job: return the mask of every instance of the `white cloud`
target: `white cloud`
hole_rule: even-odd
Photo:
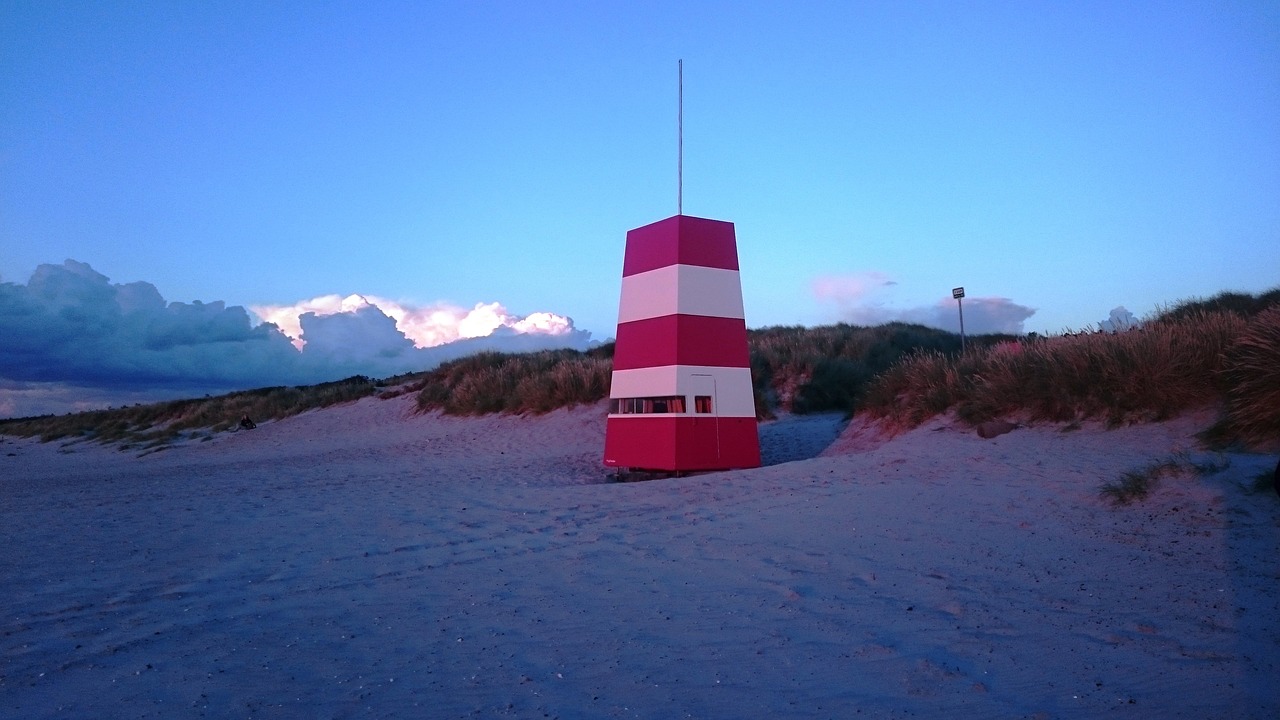
[[[344,298],[335,294],[321,296],[286,306],[250,306],[250,310],[262,321],[272,323],[288,336],[298,349],[302,350],[306,343],[302,339],[301,315],[308,313],[326,315],[343,312],[353,312],[369,304],[363,296],[353,294]]]
[[[518,332],[532,334],[562,335],[573,331],[573,323],[569,318],[545,312],[539,312],[528,315],[510,326]]]
[[[1034,309],[1018,304],[1007,298],[974,296],[963,298],[964,329],[967,334],[987,334],[994,333],[1020,335],[1024,333],[1024,323],[1035,313]],[[960,330],[960,311],[955,300],[948,297],[937,301],[934,305],[904,309],[895,320],[910,322],[955,332]]]
[[[1123,306],[1118,306],[1110,311],[1108,319],[1100,322],[1098,327],[1105,332],[1123,332],[1140,326],[1140,323],[1134,315]]]
[[[812,292],[820,302],[835,305],[839,321],[862,326],[872,326],[893,322],[913,323],[955,332],[960,330],[959,309],[955,300],[946,296],[929,305],[898,308],[887,301],[897,282],[886,274],[876,270],[839,276],[822,276],[813,281]],[[963,299],[964,327],[966,334],[985,334],[990,333],[1023,334],[1025,321],[1035,313],[1034,309],[1018,304],[1007,298],[988,296],[971,296]]]
[[[275,323],[301,350],[305,345],[300,317],[308,313],[320,316],[357,312],[364,308],[373,307],[394,320],[396,329],[411,341],[418,349],[436,347],[463,339],[489,336],[500,328],[510,328],[522,333],[571,337],[576,331],[570,318],[546,312],[539,312],[524,316],[515,315],[497,302],[478,303],[470,310],[446,303],[424,306],[418,306],[369,295],[326,295],[288,305],[255,305],[250,308],[262,321]]]

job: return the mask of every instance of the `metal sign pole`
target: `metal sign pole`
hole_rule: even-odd
[[[959,313],[960,332],[962,347],[962,354],[964,354],[966,346],[963,318],[963,311],[962,300],[965,295],[964,287],[953,288],[953,298],[957,300]]]

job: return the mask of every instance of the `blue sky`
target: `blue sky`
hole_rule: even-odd
[[[676,212],[676,60],[684,60],[684,211],[736,223],[748,326],[949,318],[950,288],[963,284],[976,313],[986,298],[992,327],[1051,333],[1095,324],[1120,304],[1141,316],[1168,302],[1234,289],[1256,292],[1280,285],[1280,10],[1275,2],[735,2],[311,2],[105,3],[4,1],[0,12],[0,281],[22,286],[39,264],[77,260],[116,283],[152,283],[167,301],[279,307],[326,295],[365,294],[420,308],[498,303],[515,318],[541,312],[564,316],[599,340],[613,335],[625,232]]]

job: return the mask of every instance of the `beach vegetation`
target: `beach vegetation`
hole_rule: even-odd
[[[21,437],[39,437],[43,442],[84,440],[120,444],[123,449],[150,448],[168,444],[188,436],[197,436],[196,430],[219,432],[235,428],[246,417],[258,422],[273,420],[332,405],[352,401],[375,393],[378,387],[376,381],[364,376],[354,376],[346,379],[311,386],[273,387],[236,392],[214,397],[186,399],[61,415],[0,421],[0,432]]]
[[[612,366],[611,345],[606,349],[595,349],[587,351],[555,350],[530,353],[508,353],[486,352],[445,363],[423,375],[416,383],[418,408],[422,411],[439,410],[449,414],[460,415],[545,413],[559,408],[597,402],[608,397]]]
[[[1126,505],[1147,498],[1162,478],[1180,474],[1186,471],[1184,464],[1174,459],[1169,459],[1153,463],[1140,469],[1127,471],[1117,480],[1104,484],[1099,491],[1115,505]]]
[[[811,328],[792,326],[771,327],[749,332],[750,361],[759,417],[771,417],[775,410],[803,413],[837,411],[852,414],[857,410],[873,380],[905,357],[923,353],[952,358],[960,353],[961,341],[957,334],[914,324],[895,322],[872,327],[843,324]],[[971,338],[971,344],[980,347],[989,347],[1015,339],[1006,335],[984,335]]]
[[[1160,308],[1156,313],[1162,320],[1179,320],[1205,313],[1228,312],[1245,317],[1252,317],[1274,307],[1280,306],[1280,286],[1262,293],[1254,294],[1230,291],[1225,291],[1208,298],[1193,298]]]
[[[934,349],[913,353],[878,375],[865,391],[863,409],[897,429],[914,427],[937,414],[949,411],[973,425],[995,418],[1016,415],[1031,421],[1074,423],[1095,418],[1110,426],[1164,420],[1198,407],[1226,407],[1224,417],[1215,430],[1218,444],[1237,442],[1252,445],[1280,442],[1280,290],[1254,296],[1227,292],[1210,300],[1194,300],[1163,311],[1138,326],[1122,332],[1085,331],[1047,337],[1028,337],[1012,343],[972,344],[964,354],[951,354]]]
[[[778,410],[800,413],[837,411],[851,414],[875,376],[912,352],[929,349],[958,354],[960,339],[952,333],[916,325],[893,323],[873,328],[840,324],[815,328],[775,327],[749,331],[748,339],[757,417],[772,418]],[[569,405],[593,403],[608,397],[615,343],[608,343],[584,352],[565,350],[518,354],[484,353],[455,360],[418,376],[412,387],[418,394],[418,408],[458,415],[476,415],[488,413],[541,413]],[[984,346],[1009,341],[1010,336],[983,336],[973,342]]]
[[[1248,446],[1274,446],[1280,443],[1280,304],[1254,316],[1226,354],[1220,382],[1226,389],[1225,413],[1219,434]]]

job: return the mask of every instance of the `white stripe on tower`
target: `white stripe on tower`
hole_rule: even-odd
[[[622,323],[677,314],[740,319],[745,318],[739,272],[735,270],[676,264],[623,278],[618,323]]]
[[[691,396],[706,394],[706,381],[714,382],[713,386],[727,390],[746,388],[746,392],[722,392],[715,414],[725,417],[755,417],[754,397],[751,391],[751,377],[749,368],[678,365],[665,366],[616,371],[613,375],[610,396],[616,398],[676,395]],[[686,413],[694,413],[695,409],[689,406]]]

